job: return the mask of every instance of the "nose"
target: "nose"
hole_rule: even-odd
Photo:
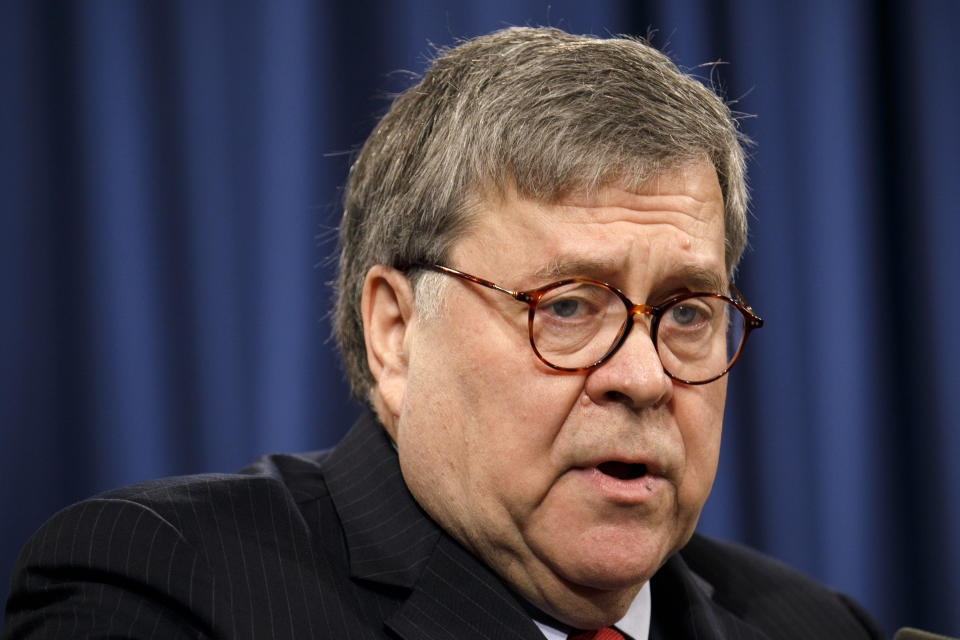
[[[637,304],[630,311],[634,320],[632,329],[619,349],[605,363],[589,372],[585,384],[585,393],[596,405],[616,402],[624,404],[635,410],[659,406],[669,401],[672,395],[673,381],[665,372],[650,333],[651,306]]]

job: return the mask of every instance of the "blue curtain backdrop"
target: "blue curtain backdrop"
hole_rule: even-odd
[[[742,126],[758,142],[751,155],[752,241],[738,283],[767,323],[732,376],[721,469],[700,529],[758,547],[861,600],[891,630],[906,623],[960,636],[960,244],[960,39],[960,2],[665,0],[654,2],[551,0],[284,2],[3,2],[0,11],[0,333],[0,581],[31,531],[61,506],[110,487],[159,475],[235,470],[262,452],[320,448],[334,444],[355,416],[329,335],[330,281],[340,194],[351,154],[386,107],[388,93],[402,89],[437,45],[509,25],[550,24],[576,32],[648,34],[687,68],[722,59],[727,64],[698,68],[748,115]]]

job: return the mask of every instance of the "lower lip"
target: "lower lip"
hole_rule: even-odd
[[[648,474],[638,478],[628,479],[621,479],[605,474],[595,467],[577,470],[577,472],[583,479],[589,483],[605,498],[614,502],[626,504],[638,504],[648,502],[657,499],[657,496],[667,489],[669,484],[667,480],[661,477]]]

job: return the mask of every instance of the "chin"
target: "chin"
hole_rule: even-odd
[[[653,576],[662,562],[635,562],[610,564],[604,563],[593,563],[580,567],[572,567],[565,572],[567,581],[582,588],[585,593],[592,591],[610,593],[634,589],[638,589]]]
[[[594,629],[612,625],[624,617],[643,583],[634,587],[616,590],[597,590],[571,584],[568,596],[554,603],[555,606],[545,608],[553,617],[575,628],[582,629]]]
[[[612,529],[580,541],[577,549],[567,549],[566,553],[556,556],[555,569],[569,582],[589,589],[610,592],[639,588],[650,579],[675,550],[680,547],[653,531],[633,531],[626,535],[621,531]]]

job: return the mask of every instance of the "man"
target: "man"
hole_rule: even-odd
[[[336,329],[354,393],[371,408],[333,452],[269,457],[237,475],[168,479],[107,493],[59,513],[34,536],[21,555],[7,610],[9,637],[113,635],[138,637],[561,638],[597,629],[603,638],[876,638],[877,627],[855,604],[752,552],[693,535],[717,466],[726,378],[750,331],[763,324],[733,288],[732,277],[746,239],[744,160],[736,124],[720,99],[641,41],[582,38],[551,29],[509,29],[469,41],[439,56],[422,81],[399,98],[368,139],[350,174],[342,229]]]

